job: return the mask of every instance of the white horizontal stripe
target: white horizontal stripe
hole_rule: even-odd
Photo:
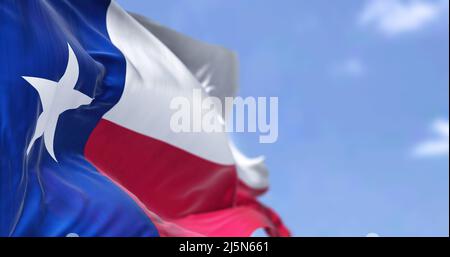
[[[230,147],[233,155],[235,159],[238,176],[242,182],[243,182],[248,186],[254,189],[261,190],[269,188],[269,174],[266,166],[264,162],[265,158],[262,156],[255,158],[249,158],[240,152],[234,145],[235,144],[230,143]]]
[[[107,29],[111,40],[116,47],[122,52],[126,59],[126,78],[124,91],[120,100],[110,111],[105,114],[104,118],[112,122],[141,134],[163,141],[207,160],[220,164],[234,164],[234,160],[228,145],[228,139],[225,133],[175,133],[170,128],[170,118],[173,112],[170,108],[170,102],[174,97],[183,96],[192,99],[192,89],[201,87],[198,81],[175,55],[150,32],[141,25],[112,0],[107,15]]]

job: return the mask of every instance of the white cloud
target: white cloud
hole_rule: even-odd
[[[399,34],[405,32],[411,32],[422,28],[438,19],[443,14],[448,12],[448,0],[370,0],[359,17],[359,20],[362,25],[373,26],[385,34],[390,36]]]
[[[365,66],[362,61],[361,59],[352,57],[345,60],[334,66],[333,73],[339,75],[343,75],[351,77],[359,77],[365,73]]]
[[[449,154],[449,120],[436,120],[432,125],[432,129],[436,136],[435,138],[426,141],[421,143],[415,147],[414,151],[414,155],[420,157],[446,156],[450,155]]]
[[[363,74],[365,69],[363,64],[361,60],[356,58],[351,58],[353,59],[348,59],[347,61],[343,63],[343,70],[349,74],[358,76]]]
[[[375,233],[369,233],[365,236],[368,237],[380,237],[379,234]]]

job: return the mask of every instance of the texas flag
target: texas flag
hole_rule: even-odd
[[[225,133],[175,133],[170,128],[170,102],[174,97],[183,96],[189,98],[193,89],[201,89],[207,94],[221,98],[234,95],[237,87],[236,59],[233,53],[225,49],[200,42],[163,27],[140,16],[127,13],[113,1],[105,0],[29,0],[25,1],[1,0],[0,5],[0,236],[181,236],[248,236],[261,227],[272,236],[289,236],[288,232],[277,214],[257,201],[257,197],[268,189],[267,172],[262,159],[248,159],[233,146]]]

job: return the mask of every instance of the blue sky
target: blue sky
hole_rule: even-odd
[[[222,45],[237,52],[240,58],[240,96],[279,96],[279,140],[274,144],[260,145],[256,134],[234,134],[237,145],[249,156],[265,155],[271,174],[271,190],[262,200],[277,210],[296,236],[364,236],[371,232],[384,236],[449,236],[449,162],[448,158],[449,76],[449,20],[447,0],[366,0],[348,0],[331,3],[327,0],[235,0],[147,1],[119,0],[120,4],[126,9],[145,15],[160,23],[203,41]]]

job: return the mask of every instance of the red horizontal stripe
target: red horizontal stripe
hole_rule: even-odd
[[[187,215],[214,211],[230,207],[234,205],[237,188],[237,176],[234,166],[226,166],[213,163],[166,143],[137,133],[106,120],[101,120],[91,135],[85,149],[85,156],[90,161],[102,172],[134,194],[150,210],[163,218],[176,219]]]

